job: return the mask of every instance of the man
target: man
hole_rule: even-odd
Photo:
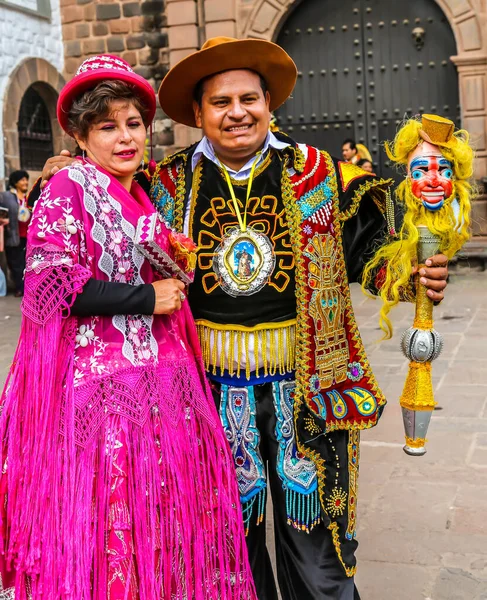
[[[390,182],[366,175],[359,169],[269,130],[271,112],[288,98],[296,80],[296,66],[280,47],[267,41],[214,38],[169,71],[158,92],[163,110],[176,121],[203,129],[201,142],[162,161],[150,181],[150,194],[161,214],[172,226],[191,235],[199,247],[195,280],[187,292],[200,337],[205,365],[234,457],[248,539],[250,559],[260,600],[276,600],[277,592],[265,543],[266,491],[269,486],[273,501],[279,587],[283,600],[349,600],[360,597],[354,589],[355,513],[359,451],[359,429],[374,426],[385,401],[370,370],[353,316],[347,281],[359,280],[364,262],[386,227],[383,196]],[[432,299],[441,300],[446,282],[446,258],[437,255],[423,274]],[[249,256],[246,268],[240,269],[243,255]],[[44,169],[48,175],[55,163],[49,162]]]
[[[354,140],[350,138],[343,141],[342,148],[342,156],[345,161],[355,163],[360,159],[358,152],[357,146]]]
[[[24,285],[23,282],[23,275],[25,267],[25,257],[28,223],[30,219],[30,212],[26,204],[26,196],[29,185],[29,176],[27,172],[23,170],[18,170],[11,173],[8,184],[9,191],[0,193],[0,205],[8,209],[8,215],[9,223],[5,231],[5,248],[7,263],[10,270],[15,287],[15,296],[19,297],[23,296]]]

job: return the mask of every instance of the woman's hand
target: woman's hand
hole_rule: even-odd
[[[184,293],[185,286],[181,281],[174,279],[166,279],[153,282],[152,285],[155,291],[155,304],[153,314],[166,314],[170,315],[181,308],[182,303],[186,297]]]
[[[448,273],[448,258],[442,254],[438,254],[426,260],[425,263],[426,267],[419,269],[420,283],[428,289],[427,294],[429,298],[435,302],[441,302],[444,297],[444,291],[447,285]],[[418,267],[413,268],[413,274],[418,272]]]

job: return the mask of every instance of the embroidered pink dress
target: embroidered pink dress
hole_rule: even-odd
[[[113,178],[100,168],[88,163],[64,169],[54,176],[37,203],[29,231],[22,328],[18,347],[3,396],[0,435],[3,442],[3,468],[0,481],[2,541],[1,574],[0,597],[40,600],[173,600],[255,599],[248,562],[233,467],[226,440],[204,378],[194,324],[187,303],[172,316],[125,315],[84,318],[70,317],[70,305],[90,277],[133,284],[150,283],[158,276],[132,243],[138,218],[154,211],[148,198],[135,182],[130,194]]]

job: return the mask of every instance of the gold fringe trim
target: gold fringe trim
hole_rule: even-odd
[[[256,376],[262,375],[266,376],[278,373],[282,375],[294,371],[296,359],[295,349],[296,343],[296,319],[275,323],[265,323],[252,327],[218,324],[204,320],[196,320],[196,327],[202,350],[203,361],[206,370],[214,375],[223,375],[226,370],[230,376],[240,377],[243,369],[241,365],[245,363],[245,377],[250,380],[250,341],[253,337],[253,351],[256,363]]]
[[[386,207],[385,196],[386,198],[386,191],[393,183],[393,179],[386,179],[380,178],[378,179],[370,179],[361,184],[354,193],[350,207],[346,210],[338,214],[337,216],[340,221],[346,221],[355,215],[359,207],[361,200],[366,193],[370,194],[374,202],[382,213],[385,213]],[[378,193],[379,189],[382,193],[382,197]]]
[[[415,438],[415,439],[405,436],[406,441],[406,445],[412,448],[423,448],[428,440],[425,438]]]
[[[401,407],[411,410],[420,411],[432,411],[436,405],[434,398],[431,373],[431,362],[420,363],[412,361],[409,365],[409,369],[404,388],[400,400]]]
[[[347,577],[353,577],[356,572],[356,566],[351,567],[347,567],[342,557],[340,540],[338,528],[338,524],[335,522],[331,522],[328,528],[331,532],[333,542],[337,556],[344,569],[346,573]]]

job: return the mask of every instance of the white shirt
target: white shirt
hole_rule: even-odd
[[[193,155],[191,164],[193,173],[202,155],[218,166],[221,164],[215,153],[212,144],[205,135],[198,144]],[[282,150],[289,146],[290,144],[278,140],[274,134],[269,131],[266,138],[262,149],[262,153],[256,165],[257,168],[265,159],[270,149]],[[252,334],[248,344],[249,355],[250,371],[255,372],[258,363],[260,369],[263,369],[262,359],[255,350],[254,334]],[[243,180],[249,177],[255,158],[255,154],[242,168],[237,171],[225,165],[232,178],[238,180]],[[187,202],[184,221],[184,231],[187,236],[189,233],[189,219],[191,202]],[[277,336],[277,331],[270,331],[266,333],[268,341],[267,347],[270,348],[270,336]],[[218,349],[216,366],[219,367],[219,359],[221,352],[221,342],[219,341],[217,345]],[[245,358],[243,355],[240,359],[242,372],[245,373]],[[299,147],[307,158],[307,146],[299,143]],[[229,338],[227,335],[224,343],[226,348],[225,353],[228,357]],[[287,354],[287,344],[293,342],[286,337],[284,341],[284,350]],[[235,359],[238,353],[236,346],[234,352]],[[294,169],[289,169],[290,174],[294,173]],[[188,193],[191,199],[192,190]],[[212,333],[212,343],[216,342],[214,341]],[[236,360],[233,365],[236,367]]]

